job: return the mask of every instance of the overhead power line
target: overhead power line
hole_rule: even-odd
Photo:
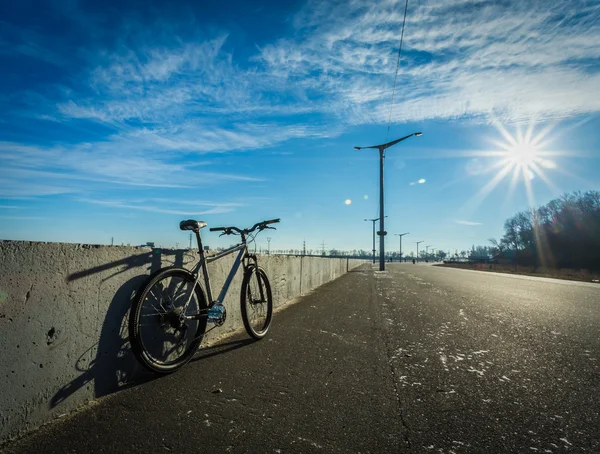
[[[407,12],[408,0],[406,0],[405,6],[404,17],[402,27],[401,36],[398,54],[397,64],[395,76],[391,103],[390,108],[386,138],[385,143],[387,143],[389,135],[391,120],[392,112],[394,103],[398,72],[402,47],[405,24]]]

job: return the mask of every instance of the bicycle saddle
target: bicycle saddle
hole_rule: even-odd
[[[189,219],[191,220],[185,220],[180,222],[180,229],[183,230],[187,230],[198,231],[202,228],[207,226],[207,223],[200,221],[193,220]]]

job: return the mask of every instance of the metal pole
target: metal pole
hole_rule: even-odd
[[[399,251],[400,258],[400,262],[402,259],[402,250],[401,246],[402,242],[402,236],[400,236],[400,253]]]
[[[417,246],[417,263],[419,260],[419,244],[425,241],[418,241],[420,242],[416,242]]]
[[[384,248],[384,238],[385,234],[384,225],[384,148],[379,148],[380,156],[380,233],[379,231],[380,239],[380,271],[385,271]]]
[[[376,219],[364,219],[364,221],[368,221],[372,222],[373,232],[373,250],[372,248],[373,265],[375,262],[375,255],[376,251],[375,246],[375,222],[380,219],[378,218],[374,218]]]
[[[373,221],[373,250],[372,248],[373,256],[373,265],[375,262],[375,255],[376,251],[375,246],[375,222],[378,220],[376,219],[374,220]]]
[[[416,132],[406,136],[384,144],[366,147],[353,147],[357,150],[360,150],[364,148],[379,149],[380,159],[380,229],[379,233],[380,237],[380,271],[385,271],[385,262],[384,258],[385,254],[384,245],[384,237],[386,234],[384,227],[384,191],[383,187],[384,183],[384,151],[388,148],[413,136],[421,136],[422,132]]]
[[[405,232],[407,233],[399,234],[394,234],[398,236],[399,236],[399,249],[400,261],[402,261],[402,237],[405,235],[410,234],[410,232]]]

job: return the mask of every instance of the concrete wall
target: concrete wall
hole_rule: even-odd
[[[90,401],[143,381],[148,375],[130,352],[127,328],[129,308],[134,295],[150,273],[164,266],[175,265],[190,268],[196,263],[197,253],[185,250],[175,250],[31,242],[0,241],[0,444],[79,407]],[[260,256],[259,262],[269,275],[276,307],[337,277],[363,262],[355,260],[304,257]],[[206,336],[205,344],[243,327],[240,312],[241,271],[237,274],[226,297],[227,323]],[[233,255],[208,265],[215,299],[233,263]]]

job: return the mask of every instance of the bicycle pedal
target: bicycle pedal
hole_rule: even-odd
[[[209,309],[208,313],[208,317],[209,321],[217,321],[223,318],[224,314],[225,314],[225,310],[224,306],[219,304],[215,304]]]

